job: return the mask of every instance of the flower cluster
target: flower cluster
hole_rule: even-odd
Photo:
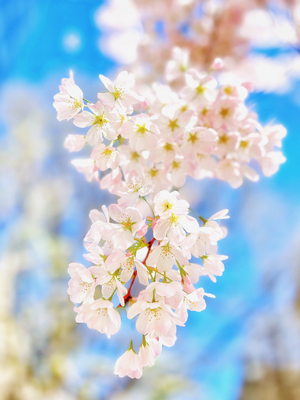
[[[128,319],[136,318],[136,329],[141,335],[141,342],[138,354],[134,351],[132,341],[129,348],[117,361],[114,372],[121,377],[141,378],[143,367],[154,365],[154,359],[161,353],[163,345],[172,346],[176,340],[176,327],[184,325],[188,317],[188,310],[201,312],[206,306],[204,296],[215,297],[205,293],[202,288],[194,288],[200,276],[207,275],[215,282],[215,276],[222,275],[224,268],[223,261],[228,257],[217,254],[217,241],[223,238],[227,232],[216,223],[218,219],[228,218],[226,209],[207,219],[201,217],[197,219],[189,215],[189,205],[187,201],[181,200],[177,191],[162,190],[156,194],[153,200],[140,195],[129,206],[122,201],[117,204],[112,204],[107,208],[103,206],[103,213],[93,209],[90,214],[92,225],[85,238],[85,245],[88,252],[84,257],[94,265],[87,268],[81,264],[71,263],[69,267],[70,280],[68,292],[72,301],[81,304],[75,308],[77,315],[76,322],[87,324],[89,328],[95,329],[109,337],[118,332],[121,326],[120,310],[126,310]],[[192,262],[192,257],[202,259],[202,265]],[[131,292],[135,283],[135,298]]]
[[[167,64],[167,78],[171,78],[180,73],[184,85],[175,91],[166,85],[155,83],[152,89],[146,89],[141,98],[134,90],[134,75],[123,70],[114,82],[100,74],[100,78],[108,91],[104,93],[98,93],[98,101],[94,104],[88,102],[84,103],[82,91],[75,84],[73,78],[63,79],[60,93],[56,95],[54,105],[58,112],[58,120],[74,118],[75,126],[89,129],[85,135],[69,135],[65,142],[70,151],[79,151],[87,141],[93,148],[90,159],[73,161],[78,170],[84,172],[88,180],[95,178],[100,180],[101,188],[109,188],[110,192],[119,195],[127,205],[131,205],[138,194],[154,194],[163,189],[181,188],[185,183],[187,176],[199,179],[206,177],[216,177],[227,182],[233,187],[240,187],[245,177],[254,181],[258,181],[258,174],[250,165],[260,164],[264,175],[269,176],[276,172],[279,166],[285,159],[281,152],[276,149],[281,147],[281,140],[286,134],[285,128],[279,125],[262,127],[258,121],[255,113],[247,108],[245,100],[251,87],[249,83],[219,86],[212,73],[200,72],[194,69],[183,70],[180,66],[185,52],[175,47],[173,61]],[[221,60],[216,60],[210,70],[221,67]]]
[[[282,126],[262,128],[255,114],[246,107],[245,100],[251,88],[250,84],[219,86],[212,73],[223,65],[220,59],[215,60],[208,74],[188,67],[185,51],[175,47],[173,57],[166,67],[166,78],[170,81],[177,79],[177,90],[167,85],[155,83],[151,88],[144,88],[141,96],[136,92],[134,75],[126,71],[120,72],[114,82],[100,74],[100,79],[108,91],[98,94],[98,101],[94,104],[84,98],[81,90],[75,83],[73,77],[63,79],[59,94],[54,97],[59,120],[72,119],[75,126],[88,129],[84,135],[68,135],[65,144],[70,151],[79,151],[87,142],[92,148],[90,158],[72,161],[76,168],[85,174],[88,181],[97,180],[102,188],[118,196],[117,203],[103,208],[103,213],[93,209],[90,214],[92,225],[85,238],[86,259],[94,265],[87,268],[80,264],[72,263],[69,268],[70,280],[68,292],[72,301],[78,304],[76,321],[110,336],[119,331],[121,324],[120,310],[126,309],[129,320],[137,317],[136,329],[142,335],[139,353],[135,353],[132,343],[116,364],[115,375],[140,378],[144,366],[153,365],[155,357],[160,354],[163,345],[172,346],[176,339],[176,327],[185,325],[189,310],[202,311],[206,306],[204,289],[194,287],[200,276],[207,275],[213,281],[223,273],[225,256],[217,254],[217,241],[225,237],[225,230],[220,228],[216,220],[228,217],[226,209],[207,219],[200,217],[196,219],[189,215],[189,203],[180,199],[177,190],[183,186],[188,176],[195,178],[214,177],[227,181],[233,187],[241,186],[244,177],[257,181],[259,175],[248,164],[258,162],[267,176],[273,174],[285,157],[277,149],[286,133]],[[192,257],[202,259],[201,265],[194,263]]]

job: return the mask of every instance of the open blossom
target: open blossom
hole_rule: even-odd
[[[79,114],[75,115],[74,120],[74,125],[82,128],[91,126],[87,133],[86,137],[86,141],[91,145],[96,145],[102,142],[102,135],[109,140],[115,140],[118,136],[114,128],[114,124],[118,121],[119,117],[118,113],[111,111],[109,107],[105,106],[99,101],[95,104],[89,104],[88,107],[93,112],[84,111]]]
[[[101,75],[99,76],[104,85],[108,91],[108,93],[98,93],[98,98],[103,104],[108,106],[111,108],[115,107],[122,112],[125,111],[132,111],[131,105],[143,100],[142,98],[131,89],[135,83],[135,79],[133,74],[126,71],[119,73],[119,74],[114,82],[111,82],[108,78]]]
[[[94,279],[91,270],[87,269],[81,264],[75,263],[71,263],[69,266],[68,272],[72,279],[69,282],[68,293],[72,302],[78,303],[85,302],[93,296],[95,290],[96,284],[96,279]]]
[[[137,331],[145,335],[151,332],[155,332],[159,336],[173,336],[174,330],[176,328],[176,324],[183,325],[178,317],[172,310],[172,309],[163,302],[159,301],[150,303],[141,301],[141,302],[138,301],[130,307],[130,308],[126,316],[130,319],[134,318],[136,315],[140,314],[137,320],[136,325]]]
[[[62,84],[59,88],[61,92],[54,96],[54,101],[53,105],[57,112],[57,119],[60,121],[65,119],[69,120],[81,111],[82,111],[84,106],[83,99],[83,94],[80,88],[76,85],[75,85],[73,77],[73,73],[71,71],[70,78],[62,78]]]
[[[229,257],[226,256],[214,254],[210,254],[210,255],[203,256],[203,266],[206,273],[210,278],[213,282],[216,282],[215,274],[216,276],[220,276],[223,274],[224,268],[224,264],[221,262]]]
[[[86,137],[82,135],[75,135],[69,134],[64,143],[65,147],[71,152],[80,151],[83,147],[86,142]]]
[[[106,333],[108,337],[118,332],[120,328],[121,324],[121,320],[119,312],[114,309],[113,305],[109,300],[99,299],[94,302],[89,304],[85,304],[76,309],[78,313],[76,320],[78,322],[85,322],[89,328],[97,330],[101,333]]]
[[[124,209],[116,204],[114,204],[109,206],[109,214],[112,219],[118,223],[110,223],[104,224],[101,228],[101,232],[103,240],[111,240],[115,247],[121,250],[126,250],[129,246],[133,244],[135,234],[144,226],[144,221],[140,212],[137,208],[132,207],[128,207]]]
[[[192,217],[184,215],[178,215],[172,214],[167,218],[160,218],[155,225],[154,230],[154,237],[159,240],[163,240],[167,236],[171,242],[178,245],[183,241],[186,236],[185,231],[189,233],[193,233],[197,231],[199,227],[198,223],[196,219]]]
[[[132,149],[139,152],[143,150],[148,150],[153,149],[157,146],[158,135],[160,135],[160,132],[158,128],[155,124],[153,118],[150,117],[144,114],[141,114],[124,123],[122,128],[121,133],[123,137],[129,139],[129,143]]]
[[[141,377],[142,373],[143,367],[141,359],[138,354],[135,353],[133,349],[129,349],[117,360],[114,371],[114,374],[120,376],[118,377],[122,377],[129,376],[130,378],[134,378],[138,379]]]
[[[104,144],[100,144],[94,148],[92,154],[91,153],[91,158],[96,161],[96,166],[102,171],[104,171],[110,168],[113,169],[117,168],[119,164],[119,154],[117,150],[113,147],[109,146],[105,146]]]
[[[188,261],[182,250],[177,246],[175,244],[171,244],[169,240],[165,238],[160,244],[160,245],[154,248],[151,252],[146,263],[150,266],[155,266],[158,270],[162,272],[166,272],[172,269],[172,267],[177,261],[181,264],[186,264]]]
[[[182,199],[179,199],[179,192],[175,191],[171,192],[171,193],[166,190],[162,190],[156,195],[154,199],[155,209],[156,213],[162,218],[169,218],[173,214],[177,216],[180,215],[184,215],[188,214],[189,204],[188,202]]]

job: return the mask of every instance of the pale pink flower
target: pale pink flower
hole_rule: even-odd
[[[86,137],[82,135],[77,135],[69,134],[65,140],[64,145],[70,152],[74,152],[79,151],[82,149],[86,142]]]
[[[241,167],[239,163],[235,161],[228,159],[223,159],[217,164],[215,172],[218,178],[228,182],[233,188],[236,188],[242,185],[243,181],[243,179]]]
[[[155,288],[155,299],[158,301],[162,301],[166,304],[168,304],[171,308],[176,309],[178,308],[180,304],[183,300],[184,296],[181,283],[179,282],[174,281],[165,283],[161,282],[153,282],[149,284],[145,291],[152,293]]]
[[[83,322],[87,324],[89,328],[97,330],[101,333],[105,333],[109,337],[119,331],[121,324],[121,318],[119,312],[114,309],[111,301],[105,300],[101,298],[97,300],[90,304],[85,304],[74,310],[79,313],[76,318],[76,322],[82,323]]]
[[[136,206],[140,198],[149,194],[153,189],[153,184],[150,183],[149,179],[146,179],[143,174],[133,170],[129,172],[129,173],[125,175],[125,183],[123,187],[119,189],[118,193],[117,193],[120,199],[118,199],[118,203],[121,207],[125,208],[131,206]]]
[[[151,161],[156,164],[157,163],[163,162],[168,165],[172,163],[176,156],[176,155],[180,155],[180,149],[177,143],[174,142],[174,139],[169,136],[168,137],[159,139],[158,143],[158,147],[152,152],[150,152],[149,159]]]
[[[86,268],[82,264],[74,263],[69,264],[68,272],[71,277],[68,286],[68,293],[72,302],[79,303],[86,302],[93,298],[94,293],[96,285],[96,279],[93,278],[91,270]]]
[[[211,237],[214,232],[214,229],[205,225],[205,226],[199,228],[198,232],[195,234],[191,234],[196,236],[196,239],[194,244],[191,248],[191,252],[194,257],[200,257],[206,254],[207,253],[216,253],[217,251],[217,245],[216,240],[212,240]]]
[[[97,210],[91,210],[89,216],[92,222],[91,228],[90,229],[84,239],[84,241],[90,244],[86,247],[90,252],[94,247],[98,245],[98,244],[102,238],[101,235],[101,229],[102,225],[108,222],[109,222],[109,217],[108,212],[106,206],[103,206],[102,209],[103,209],[103,213]]]
[[[181,249],[177,246],[169,242],[168,239],[164,239],[160,244],[160,245],[153,248],[150,253],[147,260],[147,265],[155,267],[161,272],[167,272],[171,270],[176,260],[182,265],[187,264],[188,260]]]
[[[279,168],[279,165],[285,162],[287,160],[286,159],[280,151],[275,151],[273,152],[269,152],[265,157],[260,160],[259,159],[264,175],[265,175],[269,177],[270,176],[277,172]]]
[[[188,161],[186,160],[181,156],[177,156],[172,162],[167,169],[167,175],[170,182],[172,182],[173,186],[177,188],[181,187],[185,184],[187,175],[190,171],[190,166]]]
[[[200,312],[203,311],[206,307],[206,303],[204,299],[204,296],[206,296],[214,298],[216,296],[206,293],[205,293],[203,288],[198,288],[200,289],[197,289],[193,292],[188,294],[185,299],[186,301],[186,306],[189,310],[194,311]]]
[[[183,99],[190,101],[196,102],[197,105],[205,103],[214,101],[216,97],[216,89],[217,83],[215,79],[208,75],[204,73],[199,72],[194,69],[190,69],[186,74],[186,80],[187,86],[183,88],[181,94]]]
[[[246,118],[248,111],[244,104],[235,98],[222,98],[214,103],[214,114],[212,119],[213,123],[213,128],[217,130],[225,125],[228,129],[233,130],[237,129],[240,123]]]
[[[232,132],[219,131],[219,133],[217,145],[217,149],[216,153],[220,159],[221,158],[226,157],[226,155],[237,150],[239,146],[240,142],[240,136],[239,132],[231,131]]]
[[[214,298],[215,296],[204,292],[203,288],[199,288],[189,293],[185,298],[178,312],[179,315],[183,323],[185,323],[188,317],[188,315],[187,310],[200,312],[204,310],[206,307],[206,303],[204,299],[204,296],[206,296]]]
[[[282,139],[286,136],[287,132],[286,128],[281,125],[276,125],[274,126],[268,126],[264,128],[264,133],[266,136],[268,140],[267,144],[265,146],[265,150],[268,152],[272,152],[275,146],[281,149],[282,145]]]
[[[105,224],[101,227],[101,232],[103,240],[111,240],[113,244],[116,248],[121,250],[125,250],[133,244],[136,232],[140,230],[144,224],[143,218],[140,212],[137,208],[132,207],[128,207],[125,209],[116,204],[109,205],[109,212],[110,216],[117,224],[113,223],[109,223]]]
[[[74,165],[78,172],[84,173],[85,177],[88,182],[91,182],[93,179],[98,180],[99,172],[98,174],[98,169],[93,159],[89,158],[90,159],[75,159],[70,162]]]
[[[136,330],[144,335],[146,335],[151,332],[155,332],[157,336],[173,336],[175,328],[176,333],[176,325],[183,325],[176,314],[172,310],[168,305],[161,301],[151,303],[142,301],[138,301],[129,308],[126,316],[130,319],[134,318],[136,315],[140,314],[138,318],[136,324]]]
[[[163,190],[156,194],[154,201],[155,205],[154,207],[155,213],[159,215],[161,219],[169,218],[173,214],[177,216],[184,215],[188,214],[189,204],[186,200],[179,199],[180,194],[176,191],[170,192],[166,190]]]
[[[98,93],[98,98],[103,104],[108,106],[111,108],[115,107],[122,112],[127,111],[132,113],[132,105],[143,100],[141,96],[137,95],[134,91],[131,90],[135,83],[135,79],[133,74],[126,71],[124,71],[119,73],[119,74],[114,82],[112,82],[107,78],[102,75],[99,75],[100,79],[108,90],[108,93]]]
[[[190,284],[195,284],[199,281],[199,277],[202,276],[206,275],[206,273],[204,269],[201,265],[194,263],[190,263],[188,264],[183,266],[184,270],[189,278]]]
[[[149,279],[149,273],[144,265],[135,257],[129,254],[125,254],[124,252],[120,251],[114,251],[107,259],[105,263],[106,264],[106,268],[109,272],[113,273],[119,269],[120,269],[120,281],[125,284],[132,277],[134,270],[134,266],[136,266],[138,279],[139,279],[140,283],[147,286]]]
[[[146,342],[145,344],[142,343],[139,350],[139,356],[143,367],[148,366],[153,366],[155,361],[155,353],[152,347]]]
[[[91,158],[96,161],[96,166],[102,171],[104,171],[110,168],[113,169],[117,168],[119,165],[119,154],[116,148],[110,146],[106,146],[103,144],[98,144],[93,150],[91,154]]]
[[[213,282],[216,282],[215,274],[217,276],[222,276],[224,269],[224,265],[221,260],[225,260],[229,258],[226,256],[215,254],[210,254],[202,257],[203,261],[203,266],[204,270]]]
[[[104,190],[105,189],[109,189],[109,191],[113,194],[117,194],[120,189],[123,185],[121,169],[118,166],[116,169],[112,170],[103,177],[100,182],[100,188]]]
[[[61,92],[54,96],[54,101],[53,105],[57,112],[57,119],[60,121],[65,119],[69,120],[81,111],[82,111],[84,106],[83,99],[83,94],[81,90],[74,82],[73,75],[72,70],[70,73],[70,78],[62,78],[62,84],[59,88]]]
[[[154,237],[158,240],[162,240],[167,237],[174,244],[178,245],[184,240],[186,236],[186,232],[191,233],[195,233],[199,230],[199,225],[196,219],[190,216],[186,215],[176,215],[172,213],[168,218],[159,219],[153,229],[153,233]]]
[[[74,125],[84,128],[85,127],[91,126],[87,133],[86,137],[86,141],[91,145],[96,145],[102,142],[102,134],[109,140],[115,140],[118,135],[114,128],[114,124],[118,121],[119,117],[116,112],[111,111],[109,107],[105,106],[99,101],[95,104],[89,104],[88,106],[92,113],[85,111],[79,114],[74,117]]]
[[[166,78],[168,81],[172,81],[183,76],[184,72],[188,69],[189,55],[189,51],[185,49],[182,49],[178,47],[174,47],[172,51],[172,60],[168,61],[166,65],[166,69],[165,72]]]
[[[176,139],[183,134],[185,129],[189,129],[193,127],[197,119],[194,115],[194,112],[191,110],[182,111],[179,104],[170,104],[169,106],[165,106],[162,110],[162,114],[157,121],[157,123],[160,129],[161,133],[165,137],[171,137]]]
[[[124,123],[122,129],[122,136],[127,139],[129,139],[129,144],[132,149],[140,153],[143,150],[153,150],[157,145],[157,136],[161,134],[157,126],[153,123],[153,119],[145,114],[141,114]]]
[[[213,129],[202,127],[195,127],[185,132],[183,140],[184,140],[183,145],[183,154],[187,156],[193,155],[197,153],[210,153],[216,148],[217,142],[217,132]]]
[[[114,374],[117,375],[122,378],[123,377],[128,376],[133,379],[134,378],[139,379],[142,375],[143,367],[141,359],[134,351],[131,347],[130,349],[125,352],[121,357],[119,357],[115,365]]]

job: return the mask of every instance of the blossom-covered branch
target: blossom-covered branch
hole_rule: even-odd
[[[158,83],[138,94],[135,88],[134,74],[122,71],[113,82],[100,74],[101,81],[108,91],[98,94],[98,101],[94,104],[84,99],[82,91],[75,83],[73,77],[63,79],[59,94],[54,97],[59,120],[72,118],[76,126],[89,129],[82,135],[68,135],[65,144],[70,151],[79,151],[87,142],[92,148],[90,159],[73,161],[76,168],[85,174],[88,181],[94,179],[99,182],[101,189],[107,189],[118,197],[117,203],[102,207],[102,212],[93,209],[90,214],[92,225],[85,238],[86,258],[92,265],[87,268],[81,264],[71,263],[69,267],[70,280],[68,292],[72,301],[78,305],[76,321],[110,336],[118,332],[121,326],[120,309],[126,310],[128,319],[136,318],[136,329],[141,335],[139,352],[135,353],[133,341],[116,363],[115,373],[121,377],[141,378],[143,367],[154,365],[154,359],[161,353],[163,345],[171,346],[175,343],[177,326],[184,326],[190,311],[203,311],[206,306],[204,296],[215,297],[196,287],[200,276],[207,275],[213,281],[223,273],[226,256],[217,254],[217,242],[226,236],[226,229],[219,226],[217,220],[229,218],[225,209],[207,219],[201,215],[197,219],[189,215],[189,203],[180,197],[178,190],[184,185],[188,176],[198,179],[209,177],[222,179],[234,187],[241,186],[245,177],[256,181],[259,174],[248,164],[259,163],[266,176],[274,173],[285,159],[278,149],[287,131],[280,126],[262,128],[255,114],[246,107],[245,100],[250,88],[250,84],[218,86],[212,72],[222,66],[222,61],[217,59],[208,72],[181,68],[180,62],[170,64],[165,73],[179,74],[176,78],[183,85],[174,90],[167,85]],[[183,50],[176,48],[173,55],[184,57]],[[194,263],[194,258],[199,259],[199,264]]]

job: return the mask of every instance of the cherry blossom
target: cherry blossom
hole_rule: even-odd
[[[136,354],[132,348],[130,348],[117,360],[114,371],[114,374],[120,376],[118,377],[122,377],[129,376],[130,378],[134,378],[138,379],[140,378],[142,374],[143,366],[141,359],[138,354]]]
[[[57,112],[57,119],[60,121],[64,119],[68,120],[72,118],[81,111],[82,111],[84,106],[83,99],[83,94],[81,90],[74,82],[73,73],[70,73],[70,78],[63,78],[61,82],[63,84],[59,87],[61,92],[54,96],[54,101],[53,105]]]

